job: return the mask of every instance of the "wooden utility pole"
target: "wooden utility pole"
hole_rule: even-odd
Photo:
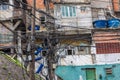
[[[47,38],[47,42],[48,46],[47,44],[48,48],[48,51],[47,60],[48,72],[49,80],[54,80],[53,66],[53,56],[52,56],[54,53],[52,43],[50,39],[52,39],[52,37],[49,33],[48,35]],[[45,4],[46,2],[45,7],[46,5],[46,11],[49,15],[50,14],[49,3],[51,2],[48,0],[46,0]],[[48,24],[47,23],[47,27],[52,27],[52,25]],[[48,32],[52,31],[48,29]],[[48,20],[49,20],[48,16],[47,19]]]
[[[34,16],[32,16],[32,20],[31,29],[31,55],[32,61],[30,63],[30,80],[35,80],[35,73],[34,75],[35,67],[35,61],[34,48],[34,40],[35,26],[35,20]],[[36,0],[33,0],[32,4],[33,3],[32,7],[33,6],[32,10],[32,14],[35,15],[36,4]]]
[[[55,54],[51,52],[53,52],[51,49],[49,52],[50,55],[48,57],[48,67],[49,65],[48,70],[49,78],[50,80],[54,80],[54,76],[53,65],[53,61],[52,57],[53,59],[52,54]]]

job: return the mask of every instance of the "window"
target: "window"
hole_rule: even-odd
[[[80,46],[78,46],[78,54],[90,54],[90,46],[89,46],[86,44],[80,44]]]
[[[0,4],[0,10],[8,10],[9,6],[5,4]],[[1,1],[7,3],[10,1],[7,0],[3,0],[5,1]]]
[[[82,6],[81,8],[81,12],[86,12],[86,6]]]
[[[106,71],[106,75],[112,75],[112,68],[106,68],[105,71]]]
[[[2,4],[0,6],[0,10],[8,10],[8,5]]]
[[[67,49],[67,55],[75,55],[75,51],[72,49]]]
[[[62,13],[62,17],[75,17],[76,15],[76,8],[73,6],[63,6],[61,7]]]

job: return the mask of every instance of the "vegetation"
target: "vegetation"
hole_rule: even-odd
[[[23,66],[19,61],[14,59],[10,56],[0,51],[0,66],[1,64],[0,69],[0,80],[29,80],[29,76],[27,72]],[[37,74],[36,76],[36,80],[43,80],[41,79],[40,78]]]

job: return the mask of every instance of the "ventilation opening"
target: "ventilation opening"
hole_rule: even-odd
[[[106,68],[106,75],[112,75],[112,68]]]

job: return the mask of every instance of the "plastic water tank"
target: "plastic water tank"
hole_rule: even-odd
[[[94,28],[106,28],[107,26],[107,21],[105,20],[96,20],[98,21],[94,21],[93,24]]]
[[[40,30],[40,26],[36,25],[35,26],[35,30]],[[29,25],[28,30],[31,31],[31,26],[30,27]]]
[[[120,20],[118,19],[112,19],[108,20],[108,27],[111,28],[118,28],[120,25]]]

